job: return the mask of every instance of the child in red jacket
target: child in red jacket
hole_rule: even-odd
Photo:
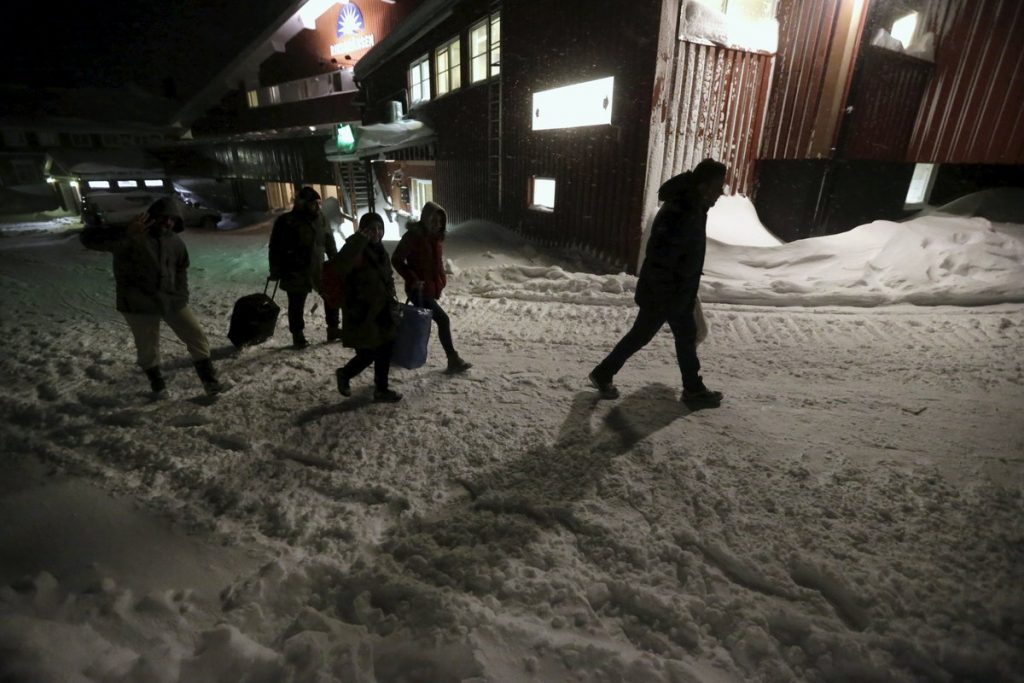
[[[392,264],[404,281],[407,295],[416,306],[430,309],[438,328],[439,339],[448,359],[447,372],[452,373],[465,372],[472,365],[463,360],[454,349],[449,318],[438,302],[446,283],[442,245],[446,233],[447,219],[445,209],[432,202],[428,202],[422,207],[420,221],[410,222],[392,257]]]

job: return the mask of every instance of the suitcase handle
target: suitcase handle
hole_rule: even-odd
[[[278,287],[278,281],[274,279],[274,284],[275,284],[273,292],[271,294],[272,301],[276,295]],[[271,280],[268,276],[265,286],[263,294],[266,295]]]

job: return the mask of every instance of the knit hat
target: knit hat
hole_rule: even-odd
[[[303,186],[296,195],[295,202],[298,203],[303,203],[313,201],[317,201],[321,199],[321,197],[319,193],[311,187],[307,186]]]
[[[184,220],[182,212],[177,203],[171,197],[164,197],[159,199],[149,206],[147,213],[152,221],[159,221],[164,218],[172,218],[174,222],[173,232],[182,232],[184,229]]]

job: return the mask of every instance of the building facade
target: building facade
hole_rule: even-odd
[[[1012,182],[1022,163],[1019,103],[1024,74],[1014,38],[1022,35],[1022,4],[997,0],[671,0],[594,8],[578,2],[427,0],[354,68],[364,101],[363,124],[383,124],[396,109],[433,130],[432,142],[373,154],[374,176],[393,210],[415,214],[418,198],[429,196],[448,208],[453,220],[495,219],[541,241],[582,248],[630,272],[638,266],[645,232],[657,207],[656,189],[666,179],[710,155],[728,164],[730,189],[752,196],[764,223],[784,240],[840,231],[877,218],[900,218],[913,206],[911,185],[922,204],[973,173],[987,182]]]

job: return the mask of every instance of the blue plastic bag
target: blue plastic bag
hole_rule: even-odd
[[[416,369],[424,365],[427,357],[428,343],[431,331],[432,313],[430,309],[421,308],[409,303],[399,304],[399,317],[396,336],[391,363],[406,369]]]

